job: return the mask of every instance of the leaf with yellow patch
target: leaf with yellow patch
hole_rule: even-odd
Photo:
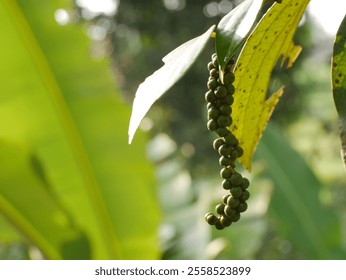
[[[230,129],[237,137],[244,151],[244,155],[239,159],[246,169],[251,170],[251,163],[254,152],[269,119],[279,99],[283,92],[283,88],[281,88],[267,99],[266,98],[268,86],[272,71],[281,55],[287,62],[286,66],[291,67],[301,50],[301,46],[295,46],[292,41],[293,36],[307,5],[309,0],[300,1],[296,0],[285,0],[281,4],[275,3],[266,13],[247,40],[240,54],[235,67],[235,89],[232,117],[233,123]]]
[[[332,65],[332,81],[333,95],[336,108],[338,113],[339,121],[339,132],[342,146],[341,153],[345,168],[346,168],[346,77],[346,16],[345,16],[339,27],[335,40],[333,52]]]

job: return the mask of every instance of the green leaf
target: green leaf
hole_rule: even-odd
[[[240,54],[235,67],[235,80],[234,85],[235,89],[234,100],[232,115],[233,122],[231,129],[239,140],[245,154],[240,158],[240,162],[249,170],[251,170],[251,163],[253,154],[268,121],[279,99],[283,92],[283,87],[274,93],[266,100],[268,86],[272,70],[280,56],[289,61],[287,64],[290,68],[301,51],[301,47],[294,45],[292,41],[293,36],[307,5],[309,0],[298,1],[296,0],[285,0],[280,4],[276,3],[268,10],[247,40]]]
[[[32,165],[32,155],[24,149],[0,140],[0,210],[7,219],[12,223],[30,240],[35,243],[48,258],[55,259],[85,259],[90,258],[90,248],[86,236],[74,227],[70,217],[57,201],[53,194],[49,192],[48,186],[41,180],[36,175]],[[77,250],[71,250],[68,248],[74,248]]]
[[[280,231],[294,247],[298,248],[304,253],[304,257],[311,259],[323,259],[338,258],[338,251],[341,247],[341,229],[336,215],[329,209],[321,203],[319,197],[322,185],[302,158],[288,144],[283,134],[279,130],[272,126],[268,126],[266,131],[256,153],[256,158],[264,162],[266,167],[265,174],[269,175],[274,184],[274,191],[269,209],[273,214]]]
[[[7,44],[0,44],[0,72],[2,79],[0,94],[0,137],[13,142],[24,142],[42,163],[43,169],[39,172],[40,178],[49,181],[55,195],[70,214],[78,227],[87,234],[94,259],[153,259],[159,256],[157,232],[160,216],[160,212],[155,194],[155,184],[153,168],[145,158],[145,140],[141,133],[134,148],[128,146],[126,136],[128,119],[130,115],[130,109],[123,104],[114,86],[107,61],[94,61],[90,59],[89,48],[90,42],[80,27],[73,25],[59,26],[53,17],[56,10],[63,8],[70,9],[64,0],[44,1],[38,2],[33,0],[17,1],[8,0],[0,2],[0,32]],[[28,205],[34,204],[27,200]]]
[[[216,45],[216,51],[221,69],[224,70],[229,60],[233,57],[235,53],[241,46],[244,42],[255,21],[258,14],[262,6],[262,0],[245,0],[221,19],[221,20],[217,26],[215,43]]]
[[[332,63],[332,81],[333,95],[336,108],[338,113],[339,119],[339,130],[341,141],[342,148],[341,153],[345,168],[346,168],[346,16],[345,16],[339,27],[335,40],[333,52]]]
[[[128,135],[129,133],[129,143],[131,143],[134,135],[142,119],[149,110],[153,103],[167,91],[183,76],[196,60],[206,45],[211,36],[215,26],[211,26],[206,32],[199,36],[186,42],[175,49],[163,58],[164,66],[155,72],[150,76],[138,87],[133,104],[132,113],[130,121]]]

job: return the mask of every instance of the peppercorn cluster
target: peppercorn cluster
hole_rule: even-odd
[[[213,225],[219,230],[223,229],[238,221],[242,212],[246,211],[248,206],[246,202],[250,196],[250,194],[247,189],[249,186],[249,179],[243,178],[241,174],[235,171],[235,161],[243,155],[243,150],[240,146],[238,140],[228,127],[232,124],[231,112],[232,114],[233,95],[235,90],[233,84],[234,80],[233,65],[233,61],[229,62],[225,69],[222,83],[219,76],[219,64],[216,54],[212,54],[212,61],[208,63],[209,77],[207,85],[208,90],[204,97],[207,102],[208,118],[207,129],[214,132],[219,136],[213,143],[213,148],[217,151],[220,156],[219,163],[221,167],[220,175],[223,179],[222,184],[222,188],[230,192],[222,198],[222,202],[216,206],[216,215],[212,213],[206,213],[205,218],[209,225]]]

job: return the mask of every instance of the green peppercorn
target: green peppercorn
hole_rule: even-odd
[[[240,186],[243,190],[245,190],[249,187],[250,183],[248,179],[247,178],[243,178],[241,183]]]
[[[217,118],[217,122],[220,127],[227,127],[231,125],[232,123],[232,118],[229,116],[222,115]]]
[[[218,59],[216,55],[214,56],[212,56],[212,62],[216,69],[217,68],[219,67]]]
[[[242,194],[240,198],[242,201],[245,201],[249,199],[250,195],[249,191],[245,190],[242,192]]]
[[[234,146],[237,142],[237,140],[235,136],[233,136],[235,135],[231,133],[224,138],[225,143],[231,146]]]
[[[230,95],[233,95],[235,91],[234,85],[233,84],[229,84],[227,87],[227,90]]]
[[[210,91],[206,92],[205,96],[205,100],[210,103],[215,103],[217,99],[213,91],[212,90],[208,90]]]
[[[214,108],[210,108],[208,111],[208,118],[210,119],[214,119],[214,120],[218,118],[220,114],[220,111],[218,109]]]
[[[225,167],[226,168],[222,168],[220,172],[220,176],[225,179],[227,179],[231,177],[232,175],[232,171],[230,169]]]
[[[215,211],[219,214],[224,214],[224,210],[225,204],[218,204],[215,209],[217,210]]]
[[[232,188],[232,185],[230,180],[225,179],[224,181],[223,179],[222,185],[225,190],[228,190]]]
[[[241,157],[244,153],[243,149],[239,146],[236,146],[235,148],[238,154],[238,157]]]
[[[210,72],[210,70],[215,69],[215,67],[213,63],[211,62],[209,62],[207,66],[207,68]]]
[[[240,173],[234,172],[236,173],[232,174],[231,179],[230,178],[232,185],[239,186],[242,182],[243,178]]]
[[[226,97],[227,95],[227,90],[225,86],[218,86],[215,90],[215,95],[218,99],[222,99]]]
[[[232,222],[237,222],[240,218],[240,213],[237,213],[231,217],[230,218]]]
[[[209,73],[210,77],[212,77],[216,79],[219,77],[219,71],[218,73],[217,69],[213,68],[215,69],[211,69]]]
[[[213,148],[216,150],[218,150],[224,143],[225,145],[224,139],[222,138],[218,138],[214,140],[213,144]]]
[[[219,218],[215,224],[215,228],[219,230],[221,230],[225,228],[225,227],[220,221],[220,220]]]
[[[237,159],[238,158],[238,154],[237,150],[233,149],[232,149],[229,155],[229,156],[233,161]]]
[[[219,164],[222,166],[225,166],[226,167],[231,165],[232,161],[229,157],[221,156],[219,160]]]
[[[208,83],[207,84],[208,89],[213,90],[215,90],[218,85],[218,83],[216,79],[209,79]]]
[[[225,205],[227,203],[227,199],[232,195],[228,194],[226,195],[225,195],[222,197],[222,201]]]
[[[225,215],[226,215],[231,218],[237,214],[237,211],[229,206],[230,205],[226,205],[224,209],[224,211]]]
[[[230,196],[227,200],[227,205],[232,208],[234,209],[237,208],[240,202],[239,199],[235,198],[231,196],[231,198]]]
[[[230,106],[228,105],[221,105],[220,108],[220,113],[224,115],[229,116],[232,112],[232,110]]]
[[[216,129],[215,132],[221,137],[225,137],[231,132],[225,127],[220,127]]]
[[[232,84],[234,81],[235,77],[233,73],[232,72],[228,72],[224,74],[224,84],[227,85]]]
[[[243,192],[241,188],[239,187],[232,187],[230,190],[231,195],[235,198],[237,198],[241,197]]]
[[[208,130],[213,131],[217,130],[218,128],[217,122],[214,120],[209,120],[207,124],[207,126]]]
[[[227,95],[223,100],[224,103],[230,105],[232,105],[234,101],[234,99],[232,95]]]
[[[231,219],[227,216],[225,215],[221,215],[220,218],[220,223],[226,227],[229,227],[232,223]]]
[[[221,156],[227,157],[230,153],[231,151],[231,147],[225,144],[224,144],[220,146],[218,150],[218,152],[220,155]]]
[[[218,218],[212,213],[207,213],[205,216],[205,221],[210,225],[215,225],[215,224],[218,220]]]
[[[242,202],[238,205],[237,210],[240,214],[241,213],[246,211],[248,207],[248,206],[246,202]]]

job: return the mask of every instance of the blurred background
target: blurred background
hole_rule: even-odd
[[[178,259],[344,259],[346,255],[346,176],[340,157],[340,142],[338,137],[337,116],[332,97],[330,78],[330,65],[334,36],[346,10],[344,0],[332,0],[327,4],[312,0],[300,24],[295,37],[295,43],[303,46],[303,50],[292,69],[275,68],[273,72],[269,93],[281,85],[285,85],[285,92],[276,109],[255,154],[252,173],[237,167],[250,181],[250,193],[249,208],[238,223],[223,231],[216,231],[204,222],[204,213],[212,210],[224,193],[222,189],[217,155],[212,148],[213,135],[206,129],[206,105],[204,99],[208,74],[206,67],[214,50],[213,41],[209,44],[187,75],[156,102],[141,124],[140,129],[147,135],[145,144],[142,136],[135,135],[133,143],[128,149],[138,149],[138,145],[145,150],[145,161],[154,167],[155,184],[150,180],[150,188],[160,213],[156,224],[151,224],[153,232],[157,233],[158,253],[143,258]],[[161,58],[180,44],[201,34],[242,1],[236,0],[207,1],[193,0],[75,0],[72,7],[55,9],[54,14],[49,14],[59,26],[79,26],[90,39],[89,55],[94,62],[108,60],[114,83],[118,89],[117,94],[129,109],[138,85],[148,76],[162,65]],[[41,258],[40,250],[33,245],[19,239],[3,238],[0,242],[0,259]],[[129,122],[128,114],[119,121],[125,128]],[[136,161],[136,153],[132,152],[127,160]],[[137,227],[137,236],[141,236],[141,228]]]

